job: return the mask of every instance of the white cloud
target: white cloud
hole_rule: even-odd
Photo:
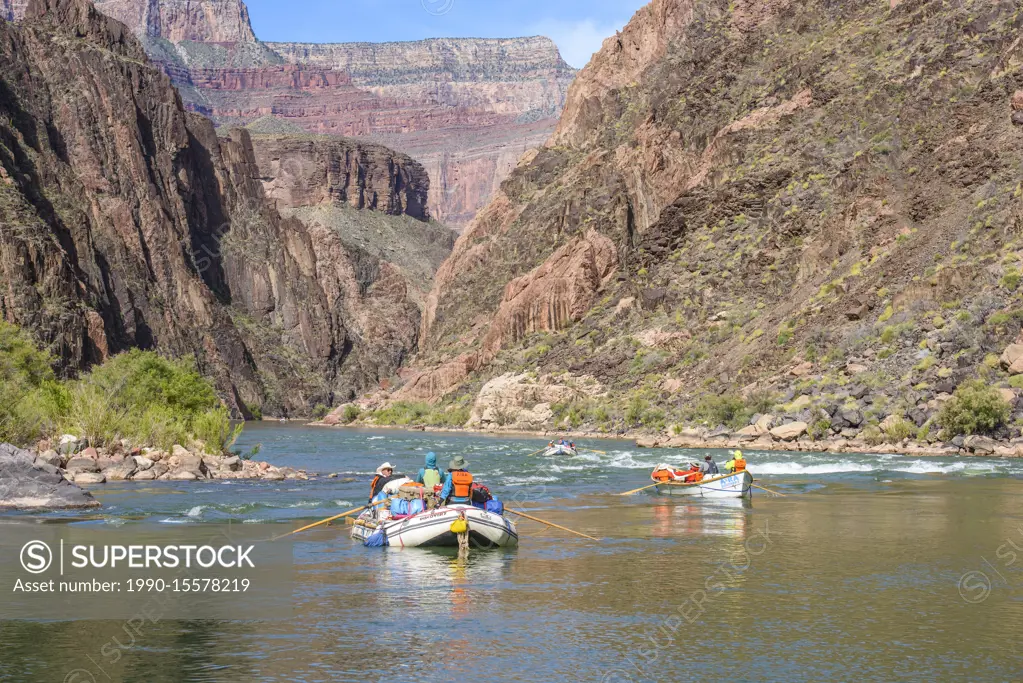
[[[573,67],[581,68],[587,64],[594,53],[599,50],[604,39],[613,35],[626,24],[627,20],[616,22],[597,22],[591,18],[577,21],[546,20],[534,25],[531,32],[549,37],[557,44],[564,60]]]

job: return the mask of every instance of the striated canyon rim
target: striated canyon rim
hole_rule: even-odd
[[[274,122],[272,132],[298,131],[368,138],[408,153],[422,163],[435,183],[429,206],[434,218],[458,230],[465,226],[500,186],[524,152],[542,145],[553,131],[575,71],[564,62],[552,40],[542,37],[495,39],[439,39],[393,43],[304,44],[259,42],[250,27],[247,7],[239,0],[198,0],[182,3],[166,0],[98,0],[97,8],[127,25],[139,37],[151,59],[169,75],[189,109],[212,118],[218,126],[246,125],[255,121]],[[20,0],[4,0],[4,13],[17,19],[24,10]]]

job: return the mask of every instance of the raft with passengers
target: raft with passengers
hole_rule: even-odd
[[[386,462],[379,467],[371,484],[369,507],[355,521],[350,535],[368,546],[428,547],[463,547],[470,542],[478,549],[516,546],[519,541],[515,524],[505,517],[503,504],[492,495],[487,487],[475,481],[468,469],[468,463],[460,456],[451,459],[446,474],[437,469],[435,453],[428,453],[425,465],[415,479],[395,474],[392,464]]]
[[[578,455],[578,450],[574,442],[569,442],[562,439],[557,442],[550,441],[546,449],[543,453],[543,457],[552,457],[561,455],[572,457]]]
[[[705,456],[703,463],[691,463],[688,469],[677,469],[665,464],[659,464],[651,474],[651,480],[657,483],[653,487],[658,494],[673,496],[696,496],[716,498],[742,498],[751,497],[754,479],[746,467],[746,460],[741,451],[734,451],[732,459],[725,464],[723,474],[710,455]]]

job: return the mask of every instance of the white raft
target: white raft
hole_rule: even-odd
[[[560,455],[573,456],[577,456],[577,450],[567,445],[559,444],[548,448],[543,454],[544,457],[550,457]]]
[[[402,518],[392,518],[386,509],[379,512],[368,510],[357,518],[351,532],[351,537],[364,542],[379,531],[386,535],[386,545],[401,547],[458,547],[457,535],[451,531],[451,524],[463,516],[468,526],[469,539],[473,549],[485,549],[497,547],[512,547],[517,545],[518,537],[515,524],[503,516],[485,511],[470,505],[454,504]]]
[[[751,497],[752,491],[753,477],[747,469],[736,473],[713,476],[694,483],[686,483],[682,481],[670,481],[664,482],[655,487],[656,492],[661,495],[678,496],[696,496],[716,498],[740,498]],[[653,482],[657,480],[651,475]]]

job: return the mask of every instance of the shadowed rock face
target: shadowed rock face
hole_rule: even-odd
[[[67,509],[95,507],[101,505],[91,494],[68,481],[57,467],[36,462],[34,454],[3,442],[0,446],[0,509],[8,508],[23,509]]]
[[[185,112],[169,78],[148,63],[141,46],[125,26],[78,0],[37,0],[28,9],[22,24],[0,24],[0,269],[0,317],[32,330],[61,360],[63,373],[72,373],[127,347],[151,348],[175,355],[193,354],[237,414],[247,414],[249,406],[262,406],[267,413],[302,413],[314,405],[349,397],[390,375],[416,344],[420,312],[408,295],[408,277],[394,265],[342,241],[336,231],[282,218],[266,201],[260,167],[248,131],[234,129],[219,139],[208,120]],[[352,154],[322,156],[331,173],[305,179],[305,191],[332,200],[424,219],[427,191],[423,169],[410,160],[375,147],[371,152],[339,140]]]

